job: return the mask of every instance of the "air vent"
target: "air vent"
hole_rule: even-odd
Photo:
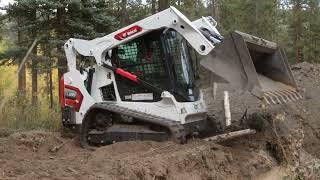
[[[102,95],[102,99],[105,101],[116,101],[116,97],[113,83],[109,84],[111,85],[104,86],[100,88],[101,93]]]

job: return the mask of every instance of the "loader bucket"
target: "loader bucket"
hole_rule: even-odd
[[[214,73],[214,81],[219,82],[227,81],[236,88],[243,91],[248,91],[269,103],[277,104],[300,99],[301,95],[298,93],[296,84],[291,71],[289,67],[287,59],[283,50],[277,47],[277,44],[254,36],[237,31],[231,33],[206,56],[199,63],[204,67]]]

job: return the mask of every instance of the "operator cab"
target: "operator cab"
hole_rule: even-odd
[[[183,37],[179,33],[172,29],[161,29],[149,33],[146,35],[137,38],[127,43],[118,46],[112,50],[112,62],[114,67],[121,68],[136,75],[141,79],[145,81],[151,85],[164,91],[168,91],[173,94],[178,102],[192,102],[199,99],[199,91],[195,84],[198,76],[198,63],[193,49]],[[123,101],[130,101],[155,102],[161,100],[161,93],[155,92],[120,76],[116,76],[116,80],[120,96]]]

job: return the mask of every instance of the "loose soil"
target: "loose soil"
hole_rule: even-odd
[[[301,101],[286,104],[270,106],[262,103],[255,98],[247,94],[240,94],[226,85],[219,85],[215,101],[207,102],[209,108],[218,116],[218,120],[222,121],[222,92],[227,89],[230,93],[233,122],[241,118],[247,108],[248,114],[257,112],[261,115],[267,113],[269,118],[262,116],[265,121],[262,130],[253,135],[238,138],[221,143],[207,142],[197,138],[191,139],[184,145],[177,144],[170,142],[122,142],[98,148],[94,151],[79,148],[79,138],[63,138],[59,132],[29,131],[31,132],[8,133],[3,129],[0,134],[0,179],[131,179],[157,179],[161,180],[170,179],[279,179],[285,178],[290,179],[298,178],[313,179],[319,179],[320,159],[320,102],[318,98],[320,93],[320,65],[301,63],[292,67],[293,73],[304,97]],[[211,94],[212,88],[207,86],[206,95]],[[59,149],[54,149],[62,144],[64,145]]]

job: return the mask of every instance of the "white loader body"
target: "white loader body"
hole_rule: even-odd
[[[184,142],[187,135],[196,134],[206,130],[209,122],[208,111],[200,88],[196,82],[198,78],[198,64],[210,71],[214,82],[227,82],[233,85],[241,91],[248,91],[269,103],[281,104],[301,98],[284,53],[275,43],[247,34],[237,31],[233,32],[225,38],[221,36],[216,28],[217,22],[211,17],[204,17],[192,22],[173,6],[165,10],[130,25],[103,37],[90,40],[70,39],[65,43],[64,47],[68,63],[68,72],[64,74],[61,80],[61,94],[62,120],[64,126],[81,126],[81,144],[86,147],[90,139],[97,143],[106,143],[106,139],[110,141],[120,141],[137,139],[164,139],[166,134],[175,137],[180,142]],[[141,126],[146,126],[150,129],[141,130]]]
[[[165,90],[162,94],[162,100],[158,102],[139,103],[139,105],[133,102],[125,102],[120,99],[117,87],[114,72],[103,67],[102,64],[104,62],[111,65],[110,60],[105,58],[105,54],[113,48],[117,46],[140,36],[151,31],[162,28],[172,28],[179,32],[182,36],[188,40],[193,47],[199,54],[204,55],[208,54],[215,46],[205,38],[197,28],[204,26],[214,32],[219,33],[215,27],[216,23],[211,17],[204,17],[192,23],[186,17],[173,7],[170,8],[147,18],[130,25],[108,35],[107,36],[89,41],[77,39],[69,39],[65,45],[65,50],[67,58],[69,72],[64,74],[64,84],[78,88],[83,97],[79,111],[75,113],[74,118],[71,123],[76,124],[81,124],[83,118],[87,111],[93,104],[103,101],[100,89],[102,87],[114,83],[115,85],[116,104],[121,106],[141,112],[146,112],[158,116],[165,116],[173,121],[178,121],[183,124],[198,121],[205,120],[207,111],[205,103],[202,97],[197,101],[193,102],[187,102],[180,103],[176,101],[174,96]],[[95,69],[95,73],[93,77],[91,94],[89,94],[84,84],[84,82],[88,76],[85,71],[82,75],[76,65],[76,56],[77,54],[94,57],[96,62]],[[140,32],[127,32],[128,37],[121,40],[115,38],[116,35],[129,29],[136,26],[143,28]],[[110,78],[106,78],[108,74],[111,74]],[[193,117],[188,119],[191,115]]]

